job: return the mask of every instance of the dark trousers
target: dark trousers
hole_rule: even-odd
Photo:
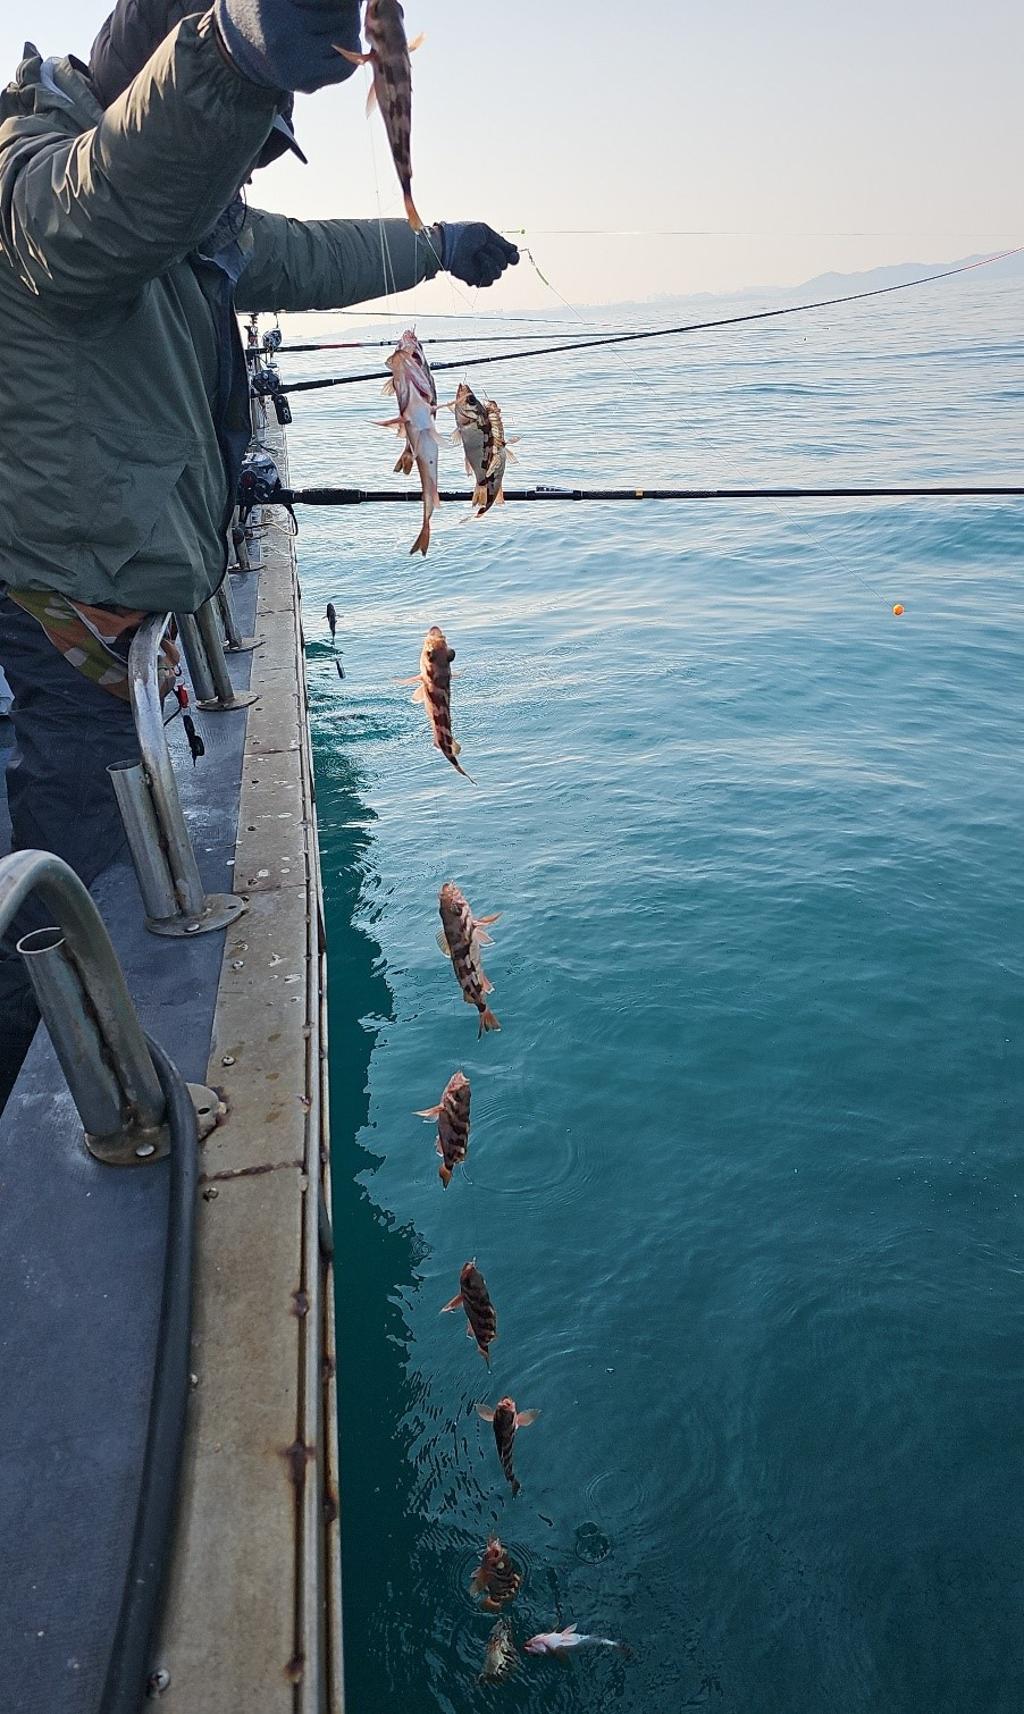
[[[125,844],[121,819],[106,770],[110,763],[139,758],[131,707],[82,676],[55,648],[36,621],[6,597],[0,601],[0,661],[14,695],[13,719],[15,742],[6,770],[13,850],[36,848],[51,851],[65,860],[88,886],[122,853]],[[30,901],[0,943],[0,1111],[6,1101],[39,1021],[23,962],[14,945],[22,935],[47,924],[45,911]]]

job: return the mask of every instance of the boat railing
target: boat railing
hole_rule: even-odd
[[[215,595],[201,606],[195,614],[176,615],[176,622],[188,665],[198,708],[210,713],[231,712],[246,708],[257,700],[256,693],[236,690],[229,675],[225,650],[223,611]],[[242,639],[239,635],[238,648],[255,646],[255,639]]]
[[[81,880],[63,860],[48,852],[26,849],[0,860],[0,934],[29,897],[38,896],[54,918],[54,925],[27,934],[18,942],[39,1009],[83,1124],[90,1152],[110,1164],[135,1165],[166,1154],[165,1101],[119,962],[99,912]]]
[[[130,695],[141,761],[116,763],[108,769],[126,833],[146,913],[146,927],[157,935],[178,937],[224,929],[246,909],[246,900],[235,894],[206,894],[184,816],[165,731],[159,676],[159,651],[172,615],[150,615],[139,628],[130,648],[128,664]]]

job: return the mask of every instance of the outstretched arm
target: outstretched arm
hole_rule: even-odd
[[[60,307],[83,310],[98,300],[127,297],[191,251],[233,199],[264,144],[279,106],[279,93],[244,80],[226,60],[209,15],[188,17],[169,35],[135,79],[89,131],[73,137],[57,134],[52,114],[11,114],[0,128],[0,263],[11,267],[28,291]]]
[[[440,240],[436,227],[415,234],[405,220],[301,220],[251,209],[240,242],[250,257],[237,285],[237,307],[242,311],[335,309],[385,296],[391,290],[403,291],[436,274],[440,266]]]

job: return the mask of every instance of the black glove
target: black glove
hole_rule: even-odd
[[[492,228],[481,222],[466,223],[443,223],[439,225],[441,259],[443,268],[468,285],[487,287],[493,285],[509,265],[516,265],[519,260],[519,250]]]
[[[352,75],[355,66],[334,49],[360,50],[359,0],[213,0],[215,22],[228,55],[241,75],[254,83],[282,91],[313,92],[329,84],[338,83]]]

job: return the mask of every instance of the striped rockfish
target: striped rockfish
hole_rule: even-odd
[[[518,1429],[531,1425],[540,1414],[539,1410],[518,1411],[515,1400],[510,1397],[503,1397],[495,1408],[479,1404],[475,1407],[482,1420],[492,1423],[498,1455],[502,1468],[515,1496],[522,1490],[513,1468],[513,1446]]]
[[[489,1346],[497,1336],[496,1314],[483,1276],[477,1268],[474,1259],[464,1264],[460,1273],[460,1292],[443,1307],[441,1314],[464,1308],[468,1322],[467,1336],[476,1340],[478,1349],[490,1368]]]
[[[489,1635],[486,1644],[483,1669],[479,1676],[481,1681],[494,1681],[503,1678],[517,1662],[517,1655],[509,1622],[503,1618],[498,1620]]]
[[[448,645],[445,635],[438,626],[432,626],[426,636],[421,653],[419,675],[400,682],[417,685],[411,701],[424,705],[432,732],[434,745],[459,773],[474,782],[457,760],[462,748],[452,735],[450,703],[451,663],[455,658],[455,650]]]
[[[490,1536],[480,1562],[470,1582],[469,1588],[472,1595],[485,1597],[482,1604],[485,1611],[499,1611],[502,1606],[514,1600],[519,1591],[522,1581],[521,1573],[515,1568],[499,1538]]]
[[[437,398],[433,377],[419,341],[412,330],[406,330],[395,350],[385,363],[392,373],[383,390],[385,394],[395,394],[399,415],[384,422],[379,426],[396,428],[405,438],[405,446],[394,470],[410,474],[414,461],[420,473],[423,497],[423,520],[420,532],[409,552],[427,554],[430,538],[430,520],[438,499],[438,469],[439,441],[435,425]]]
[[[415,207],[411,191],[412,170],[411,146],[412,81],[410,55],[423,42],[422,34],[409,43],[406,36],[403,7],[398,0],[368,0],[364,22],[365,35],[370,45],[369,53],[358,53],[338,47],[336,51],[353,64],[370,64],[373,80],[367,103],[367,114],[379,105],[401,189],[408,221],[414,231],[423,231],[424,224]]]
[[[466,383],[460,383],[455,398],[450,407],[455,413],[456,426],[455,437],[462,441],[467,473],[474,478],[475,486],[472,503],[477,508],[476,517],[481,517],[496,504],[504,504],[503,480],[509,451],[499,407],[495,401],[480,401]]]
[[[485,928],[499,920],[500,912],[475,919],[465,897],[454,883],[446,882],[440,890],[439,903],[442,927],[437,939],[441,949],[451,960],[466,1003],[476,1006],[480,1017],[478,1037],[487,1031],[500,1030],[500,1022],[488,1006],[486,998],[494,989],[483,970],[480,957],[480,944],[493,944]]]
[[[447,1189],[455,1167],[466,1159],[470,1132],[471,1085],[469,1081],[461,1071],[456,1071],[448,1082],[437,1105],[425,1110],[419,1110],[417,1116],[437,1121],[437,1153],[441,1158],[439,1173],[443,1186]]]

